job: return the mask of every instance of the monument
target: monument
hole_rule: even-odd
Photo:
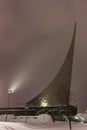
[[[52,116],[53,121],[58,120],[62,120],[67,119],[69,122],[70,130],[71,128],[71,117],[77,114],[77,107],[74,105],[70,105],[70,95],[71,85],[72,69],[73,61],[74,47],[75,43],[76,29],[76,23],[75,23],[73,35],[71,42],[71,44],[68,52],[64,62],[59,71],[52,81],[46,88],[44,91],[43,91],[37,96],[30,101],[26,103],[25,102],[25,107],[1,108],[0,110],[0,114],[8,114],[6,115],[13,114],[19,116],[21,115],[26,117],[31,115],[32,116],[37,116],[41,114],[47,114]]]
[[[46,89],[33,99],[25,104],[27,105],[25,106],[30,107],[49,107],[63,105],[69,105],[70,99],[70,93],[71,85],[72,69],[73,61],[74,47],[75,43],[76,29],[76,23],[75,23],[73,36],[72,39],[70,47],[68,53],[64,62],[59,71],[55,77],[52,81],[47,87]]]

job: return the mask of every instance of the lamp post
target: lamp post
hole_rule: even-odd
[[[12,89],[8,90],[8,97],[7,106],[7,112],[8,111],[9,106],[11,97],[11,94],[14,92],[11,90]],[[5,122],[6,120],[7,122],[8,112],[6,114]]]

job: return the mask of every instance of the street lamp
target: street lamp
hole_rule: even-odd
[[[13,92],[11,88],[9,91],[8,89],[8,97],[7,108],[9,108],[10,103],[11,95]]]
[[[13,93],[12,89],[9,89],[8,91],[8,95],[7,108],[7,112],[9,107],[11,96],[12,92]],[[6,113],[6,116],[5,121],[7,121],[8,113]]]

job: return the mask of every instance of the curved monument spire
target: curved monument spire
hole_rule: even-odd
[[[48,85],[46,89],[33,99],[25,104],[27,105],[25,106],[32,107],[48,106],[54,106],[65,105],[69,105],[70,93],[71,83],[72,67],[73,62],[74,46],[75,42],[76,28],[76,23],[75,23],[73,35],[70,47],[68,53],[64,62],[59,71],[55,77],[49,85]]]

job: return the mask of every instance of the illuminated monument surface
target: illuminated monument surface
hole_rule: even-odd
[[[70,96],[71,82],[72,68],[73,60],[74,46],[75,42],[76,28],[76,22],[75,25],[72,39],[70,47],[68,53],[64,62],[60,69],[60,70],[56,76],[43,92],[42,92],[37,96],[33,99],[25,104],[25,107],[6,108],[0,108],[0,114],[13,114],[19,116],[17,115],[28,116],[36,116],[42,114],[46,114],[44,113],[51,115],[51,116],[53,119],[53,121],[58,120],[64,119],[66,117],[68,119],[70,128],[71,130],[71,117],[77,114],[77,108],[76,106],[72,106],[69,104],[70,100]]]
[[[60,69],[60,70],[52,81],[43,92],[42,92],[36,97],[30,101],[26,103],[26,106],[29,107],[51,107],[56,106],[54,107],[61,105],[69,105],[70,97],[71,80],[72,72],[73,57],[74,51],[75,40],[76,30],[76,29],[76,22],[75,25],[72,39],[70,47],[68,53],[64,62]]]

